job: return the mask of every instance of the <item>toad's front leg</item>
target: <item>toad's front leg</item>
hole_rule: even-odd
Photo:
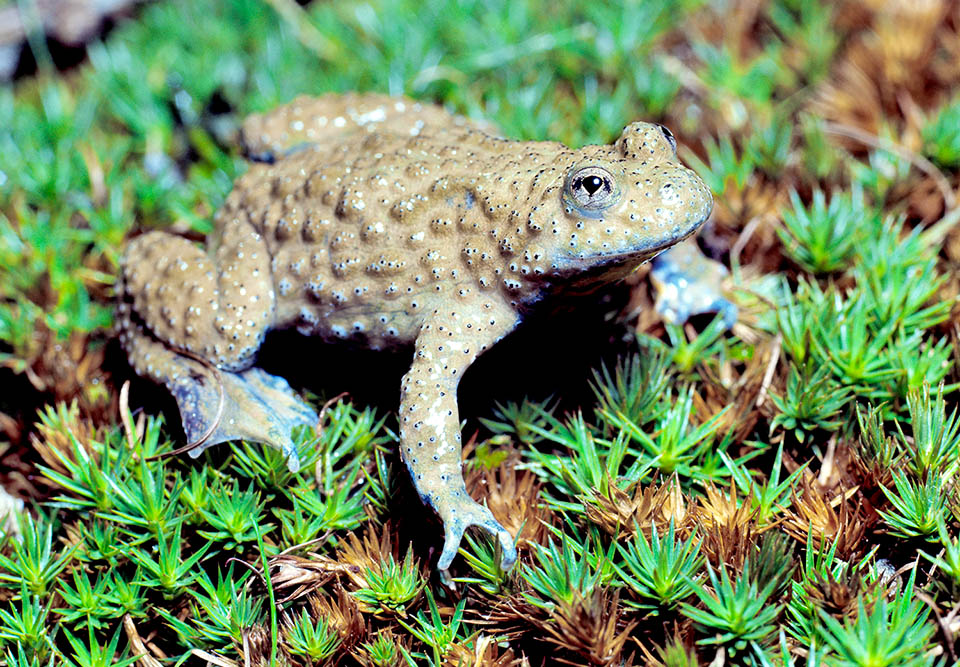
[[[470,526],[479,526],[497,537],[502,549],[502,565],[506,570],[516,561],[516,549],[513,537],[495,520],[488,508],[475,502],[467,493],[462,474],[461,443],[457,397],[457,388],[464,371],[480,354],[502,338],[516,326],[519,318],[514,310],[498,300],[470,294],[469,288],[464,288],[455,304],[437,307],[426,319],[417,338],[413,365],[402,381],[400,422],[402,454],[421,498],[437,512],[444,524],[445,540],[438,567],[445,582],[449,583],[447,571],[457,552],[465,529]]]

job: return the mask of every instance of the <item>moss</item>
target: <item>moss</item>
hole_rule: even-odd
[[[957,637],[937,634],[929,603],[951,609],[959,590],[955,338],[951,318],[960,286],[955,274],[956,103],[945,104],[960,78],[933,49],[913,52],[910,44],[960,45],[956,20],[924,14],[928,3],[906,18],[889,10],[807,0],[712,4],[690,1],[540,4],[537,0],[379,0],[368,3],[233,2],[148,4],[88,48],[86,61],[71,71],[55,72],[40,54],[38,73],[0,90],[0,363],[3,367],[7,484],[36,500],[15,536],[0,542],[0,647],[10,665],[124,665],[144,651],[172,661],[191,652],[249,664],[476,664],[661,662],[755,664],[933,664],[935,644],[952,657]],[[166,227],[201,236],[243,165],[232,138],[240,118],[305,93],[348,90],[400,92],[497,123],[512,138],[607,143],[630,119],[643,118],[668,124],[718,200],[705,246],[730,265],[740,320],[730,333],[707,321],[681,327],[661,323],[638,275],[631,278],[632,305],[643,307],[630,354],[592,374],[593,395],[573,404],[537,395],[482,414],[476,444],[484,464],[466,474],[471,491],[520,536],[520,565],[502,573],[495,544],[471,538],[455,565],[459,591],[444,589],[430,568],[440,531],[412,492],[394,450],[393,403],[370,408],[342,401],[325,412],[323,434],[299,433],[304,469],[290,474],[278,453],[242,443],[212,449],[202,460],[151,460],[178,436],[159,419],[117,413],[119,386],[130,370],[110,362],[111,288],[121,241],[135,229]],[[910,152],[919,145],[937,168]]]

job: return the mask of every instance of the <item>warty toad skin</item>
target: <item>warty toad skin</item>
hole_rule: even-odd
[[[709,215],[713,201],[706,185],[677,159],[675,139],[665,127],[643,122],[630,123],[612,145],[571,149],[559,143],[513,141],[496,136],[487,127],[407,99],[372,94],[300,98],[268,114],[250,118],[243,127],[246,150],[258,161],[239,179],[217,216],[206,249],[165,232],[148,232],[128,242],[118,285],[118,332],[135,372],[165,384],[177,400],[188,440],[209,445],[242,437],[282,449],[292,470],[299,464],[289,432],[294,425],[316,423],[316,413],[294,394],[286,382],[253,366],[266,331],[290,326],[330,344],[347,342],[374,349],[413,344],[413,359],[400,387],[400,451],[421,497],[443,520],[446,540],[437,566],[445,574],[469,525],[479,526],[498,537],[507,568],[517,557],[513,538],[465,489],[462,474],[457,390],[460,377],[475,358],[508,334],[543,296],[587,275],[601,280],[621,275],[692,234]]]

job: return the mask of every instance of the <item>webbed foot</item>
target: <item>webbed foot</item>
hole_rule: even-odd
[[[453,587],[449,572],[449,568],[457,554],[465,531],[469,526],[477,526],[491,534],[499,543],[501,550],[501,569],[508,570],[515,564],[517,557],[516,543],[513,537],[493,516],[489,509],[473,500],[464,487],[458,491],[454,491],[442,499],[429,498],[429,503],[434,506],[444,525],[444,546],[437,565],[443,584]]]
[[[208,447],[226,441],[242,439],[264,443],[280,450],[286,458],[288,467],[293,473],[300,468],[295,445],[290,435],[293,427],[304,424],[315,425],[318,418],[313,409],[297,397],[285,380],[267,373],[258,368],[252,368],[237,373],[221,371],[215,374],[208,369],[201,373],[182,374],[168,384],[177,401],[188,443],[202,441],[200,445],[189,450],[189,456],[196,458]]]
[[[728,273],[725,266],[704,256],[693,240],[687,240],[656,257],[652,262],[651,278],[657,293],[656,309],[670,324],[682,324],[693,315],[704,313],[717,313],[722,316],[726,330],[732,328],[738,317],[738,307],[728,300],[722,292],[722,284]]]

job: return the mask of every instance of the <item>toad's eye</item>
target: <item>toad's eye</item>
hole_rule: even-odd
[[[677,146],[677,142],[675,137],[671,130],[663,125],[659,125],[659,128],[666,139],[671,146],[674,152],[676,152]]]
[[[615,180],[612,174],[601,167],[592,166],[582,168],[576,171],[569,179],[567,187],[567,193],[573,204],[579,209],[594,211],[606,208],[615,202],[618,197],[618,191]]]

